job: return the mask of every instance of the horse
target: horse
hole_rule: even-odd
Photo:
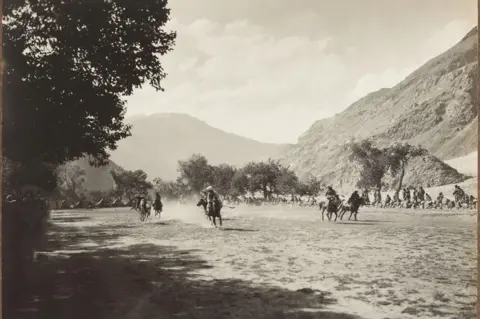
[[[140,216],[140,220],[145,223],[150,215],[151,206],[146,202],[146,199],[142,198],[140,202],[140,208],[139,212]]]
[[[203,198],[201,198],[197,204],[196,206],[198,207],[202,206],[204,209],[206,215],[209,220],[212,224],[216,226],[216,218],[218,217],[220,222],[220,226],[222,226],[222,220],[220,212],[221,208],[220,205],[215,205],[213,200],[209,203]]]
[[[354,216],[354,220],[357,221],[357,216],[359,207],[363,205],[365,205],[365,199],[362,197],[360,197],[358,205],[359,206],[355,205],[355,206],[351,204],[343,204],[341,209],[339,212],[340,221],[341,220],[343,220],[343,217],[347,211],[350,211],[350,215],[348,219],[349,220],[351,219],[352,215]]]
[[[161,201],[159,199],[157,202],[157,200],[153,203],[153,207],[155,214],[155,216],[160,216],[161,213],[163,209],[163,205]]]
[[[344,200],[341,200],[338,196],[334,198],[329,200],[329,201],[326,205],[327,216],[330,221],[332,217],[332,214],[335,214],[335,220],[333,221],[336,221],[338,217],[338,213],[341,212],[344,206]],[[322,212],[322,221],[323,219],[323,214],[324,210]]]

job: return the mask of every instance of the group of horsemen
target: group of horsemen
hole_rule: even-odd
[[[212,204],[220,211],[223,206],[222,201],[218,193],[214,190],[212,186],[209,186],[200,193],[206,201],[208,205]],[[147,211],[147,200],[145,196],[138,194],[136,196],[135,208],[141,211]],[[162,211],[163,207],[163,203],[162,203],[160,194],[156,191],[155,198],[153,204],[153,208],[157,211]]]
[[[433,201],[429,194],[427,194],[421,185],[418,189],[413,188],[413,196],[408,188],[402,188],[402,201],[399,195],[394,195],[393,199],[387,194],[384,202],[382,204],[382,196],[379,190],[374,190],[374,201],[370,202],[368,190],[364,190],[361,197],[357,190],[352,193],[347,202],[354,210],[358,210],[361,204],[368,205],[381,205],[385,207],[390,207],[399,206],[403,203],[408,207],[415,207],[419,203],[430,203],[441,209],[445,198],[442,192],[438,194],[436,201]],[[214,190],[212,186],[208,186],[200,193],[208,205],[213,204],[220,211],[223,205],[221,198],[218,193]],[[476,203],[476,199],[472,195],[469,196],[457,184],[453,193],[456,205],[463,203],[470,204]],[[330,209],[334,209],[333,205],[337,205],[341,201],[339,196],[332,186],[328,186],[325,196],[328,202],[326,206]],[[146,210],[147,201],[144,195],[136,195],[136,208],[140,210]],[[161,211],[163,207],[160,194],[156,192],[153,206],[156,211]]]

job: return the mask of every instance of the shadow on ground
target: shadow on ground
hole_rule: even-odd
[[[325,306],[336,302],[329,293],[316,291],[307,288],[299,291],[292,291],[272,286],[258,285],[240,280],[228,279],[206,281],[196,277],[191,272],[213,267],[186,250],[180,250],[175,247],[146,244],[129,245],[123,248],[110,249],[112,241],[121,239],[117,232],[114,233],[105,226],[82,228],[53,226],[46,250],[51,252],[58,249],[69,250],[68,254],[42,253],[30,272],[27,283],[15,296],[16,303],[8,302],[4,304],[4,317],[9,318],[27,319],[42,318],[56,319],[111,318],[252,318],[290,319],[295,318],[311,319],[318,318],[343,319],[353,319],[359,317],[325,310]],[[85,250],[84,241],[93,242],[98,246]],[[116,230],[118,226],[111,226]]]
[[[226,228],[221,228],[221,230],[226,231],[230,231],[247,232],[257,232],[260,230],[256,229],[240,228],[234,228],[224,227]]]

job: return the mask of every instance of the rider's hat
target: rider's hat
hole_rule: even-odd
[[[211,186],[209,186],[205,189],[208,191],[212,191],[213,189],[213,187]]]

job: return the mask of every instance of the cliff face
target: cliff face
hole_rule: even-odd
[[[457,182],[465,177],[440,161],[466,155],[476,150],[477,146],[477,59],[477,29],[475,28],[456,45],[444,53],[426,63],[393,88],[387,88],[371,93],[353,104],[344,111],[334,117],[317,121],[298,140],[297,144],[288,148],[281,157],[281,161],[295,170],[301,177],[312,174],[338,187],[351,189],[355,185],[358,174],[358,167],[348,161],[348,155],[341,148],[348,141],[372,138],[380,145],[387,145],[396,142],[406,142],[424,147],[433,155],[419,161],[412,162],[405,178],[406,184],[438,185]]]

